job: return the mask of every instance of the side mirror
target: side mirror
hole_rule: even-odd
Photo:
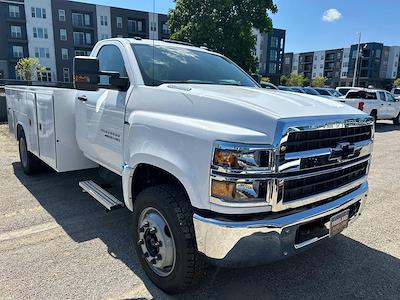
[[[95,57],[80,56],[76,56],[74,59],[73,66],[74,74],[73,78],[74,82],[74,88],[78,90],[96,91],[99,87],[99,60]]]

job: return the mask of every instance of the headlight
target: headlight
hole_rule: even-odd
[[[211,179],[211,196],[215,198],[230,202],[239,202],[237,201],[250,202],[259,201],[266,202],[267,182],[261,182],[257,181],[253,182],[236,182],[222,181],[215,179]]]
[[[271,185],[271,180],[267,179],[267,174],[272,173],[274,168],[274,148],[267,145],[255,145],[241,144],[222,142],[215,142],[211,167],[210,195],[213,202],[223,205],[239,206],[244,205],[267,205],[267,193],[272,190]]]
[[[234,171],[266,171],[271,170],[273,161],[273,152],[265,146],[257,145],[236,144],[221,142],[217,142],[215,145],[213,159],[213,168],[223,172],[231,170]]]

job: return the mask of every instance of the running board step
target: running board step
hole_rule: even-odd
[[[124,206],[123,202],[122,202],[109,193],[94,182],[91,180],[87,181],[83,181],[79,182],[79,186],[85,191],[87,192],[100,203],[106,208],[110,211]]]

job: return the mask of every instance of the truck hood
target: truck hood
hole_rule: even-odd
[[[246,87],[233,86],[193,84],[175,85],[168,85],[171,88],[185,89],[187,96],[194,100],[198,97],[212,99],[218,102],[226,102],[241,106],[244,109],[254,110],[265,113],[270,117],[281,118],[287,118],[313,116],[342,115],[345,114],[360,114],[361,112],[338,101],[334,101],[322,97],[305,94],[300,94],[292,92],[280,91]]]

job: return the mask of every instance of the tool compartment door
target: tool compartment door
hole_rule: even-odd
[[[37,112],[38,133],[39,147],[39,155],[42,160],[50,166],[56,170],[56,157],[55,134],[55,130],[53,96],[52,94],[38,93],[36,94]]]

